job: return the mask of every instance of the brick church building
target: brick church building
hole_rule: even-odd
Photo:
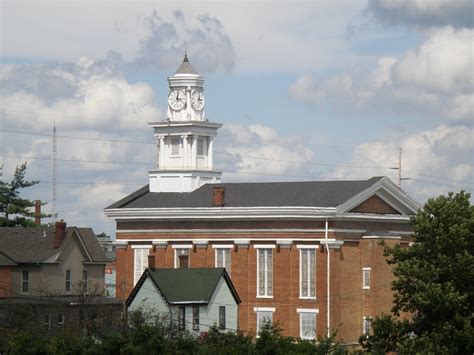
[[[360,335],[370,330],[370,317],[389,312],[393,303],[390,283],[393,279],[390,267],[386,264],[381,243],[409,245],[412,229],[408,220],[421,206],[385,176],[365,180],[252,183],[221,183],[221,172],[213,169],[213,140],[222,124],[209,122],[204,116],[204,78],[200,77],[186,57],[174,75],[169,77],[168,120],[150,123],[157,141],[157,168],[149,172],[149,184],[105,209],[106,215],[116,221],[117,298],[125,299],[148,265],[148,255],[153,255],[156,268],[203,267],[226,267],[241,300],[238,318],[239,329],[254,336],[265,320],[279,322],[284,334],[309,339],[338,329],[338,338],[349,343],[356,342]]]

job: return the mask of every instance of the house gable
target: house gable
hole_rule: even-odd
[[[160,314],[169,314],[169,307],[167,302],[155,284],[145,271],[142,281],[137,284],[137,288],[133,294],[133,296],[127,304],[130,311],[141,311],[145,313],[150,313],[150,311],[153,315]]]
[[[415,215],[421,205],[397,186],[390,179],[384,177],[368,188],[362,191],[337,207],[336,212],[337,215],[352,214],[395,214],[405,216]]]
[[[349,211],[353,213],[363,213],[384,214],[402,214],[379,197],[377,195],[373,195],[363,202],[356,207]]]

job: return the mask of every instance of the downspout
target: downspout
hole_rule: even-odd
[[[331,333],[330,332],[330,255],[328,239],[328,221],[326,218],[325,225],[325,244],[327,252],[327,337],[330,337]]]

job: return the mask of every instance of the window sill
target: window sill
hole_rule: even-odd
[[[269,299],[273,299],[273,296],[263,296],[257,295],[256,298]]]
[[[302,300],[315,300],[318,298],[314,297],[306,297],[300,296],[299,299]]]
[[[364,291],[365,290],[369,290],[370,289],[370,285],[369,287],[365,286],[363,286]]]

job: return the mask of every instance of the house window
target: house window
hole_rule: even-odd
[[[200,321],[199,316],[199,306],[193,306],[193,330],[199,330]]]
[[[66,292],[70,292],[71,290],[71,270],[69,269],[66,270],[65,279],[65,290]]]
[[[147,248],[135,248],[134,251],[134,285],[136,284],[147,267],[148,265],[148,261],[149,247],[145,247]]]
[[[173,137],[170,139],[171,143],[171,155],[174,156],[179,156],[180,152],[180,138],[176,137]]]
[[[300,339],[316,339],[316,317],[319,310],[317,309],[296,309],[300,316]]]
[[[22,273],[22,283],[21,292],[23,293],[27,293],[29,290],[29,271],[25,270],[23,270]]]
[[[224,306],[219,306],[219,329],[223,330],[226,329],[226,307]]]
[[[189,253],[190,249],[188,248],[179,248],[175,249],[175,268],[188,268],[189,266]]]
[[[369,267],[367,267],[362,269],[363,281],[363,285],[362,283],[363,289],[370,289],[370,280],[371,268]]]
[[[180,306],[178,309],[178,326],[180,330],[184,330],[185,328],[185,308],[184,306]]]
[[[222,267],[226,268],[227,273],[230,275],[231,269],[231,249],[229,248],[217,248],[215,251],[215,266],[218,267]]]
[[[369,317],[365,317],[364,315],[363,320],[363,334],[365,335],[369,335],[371,327],[371,318]]]
[[[198,138],[197,143],[197,155],[200,156],[204,156],[205,154],[205,139],[203,138]]]
[[[63,313],[62,313],[58,315],[58,324],[62,325],[63,324],[64,324],[65,317]]]
[[[316,298],[316,269],[315,263],[316,253],[315,249],[300,249],[300,298]]]
[[[254,310],[256,312],[257,326],[257,334],[261,332],[265,324],[270,323],[268,324],[272,324],[273,320],[273,313],[275,310],[275,308],[267,307],[255,307]]]
[[[273,295],[272,284],[273,286],[273,272],[272,268],[273,264],[272,259],[272,249],[257,249],[257,297],[272,297]]]
[[[83,270],[82,275],[82,280],[83,292],[87,292],[88,286],[88,274],[87,270]]]

